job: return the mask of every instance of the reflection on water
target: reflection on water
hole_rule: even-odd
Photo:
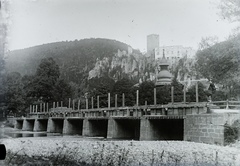
[[[58,133],[5,133],[5,135],[7,135],[13,138],[26,137],[43,137],[58,136],[62,136],[62,134]]]

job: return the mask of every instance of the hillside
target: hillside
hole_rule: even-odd
[[[10,52],[6,61],[6,72],[18,72],[22,75],[31,75],[35,73],[37,67],[40,63],[41,59],[51,57],[56,61],[60,68],[61,77],[66,79],[67,81],[76,83],[85,87],[87,86],[87,82],[93,78],[108,77],[116,81],[124,77],[127,77],[134,80],[137,82],[141,79],[152,78],[154,74],[154,69],[153,65],[149,61],[149,59],[137,50],[132,49],[129,45],[115,40],[96,38],[98,39],[87,39],[71,41],[52,43],[14,51]]]

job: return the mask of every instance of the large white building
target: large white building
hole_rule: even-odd
[[[152,58],[156,60],[163,57],[163,51],[164,51],[166,59],[167,59],[171,66],[177,62],[180,58],[186,57],[189,59],[194,58],[195,54],[196,54],[196,50],[195,50],[190,47],[183,47],[182,45],[166,46],[159,46],[159,35],[155,34],[152,34],[147,36],[147,56],[151,56]]]
[[[155,49],[155,57],[156,59],[161,58],[163,54],[163,49],[165,53],[165,57],[169,60],[179,59],[185,56],[187,56],[187,58],[194,58],[194,57],[196,53],[196,51],[190,47],[184,47],[180,45],[175,45],[177,46],[163,46]]]

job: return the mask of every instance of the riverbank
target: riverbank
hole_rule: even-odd
[[[6,146],[8,155],[5,161],[6,166],[18,162],[18,165],[23,165],[27,162],[27,165],[42,164],[46,165],[48,163],[54,165],[133,165],[189,165],[216,165],[221,166],[240,165],[240,149],[233,147],[226,147],[181,141],[95,141],[73,138],[75,137],[55,137],[51,138],[47,137],[26,138],[4,139],[2,141]]]
[[[103,138],[93,138],[78,136],[63,136],[33,137],[11,138],[3,132],[15,132],[28,133],[8,127],[1,123],[1,131],[2,139],[0,139],[0,143],[4,143],[7,150],[7,157],[5,161],[0,163],[0,165],[78,165],[124,165],[147,165],[145,166],[154,165],[198,165],[231,166],[235,165],[236,166],[240,165],[240,142],[230,146],[225,147],[221,146],[190,142],[182,141],[133,141],[107,140]]]

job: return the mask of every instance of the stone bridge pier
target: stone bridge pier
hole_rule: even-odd
[[[184,119],[169,119],[151,118],[143,118],[141,121],[140,141],[141,140],[183,140],[184,135]]]
[[[64,119],[63,130],[63,134],[70,134],[68,135],[77,134],[82,135],[83,127],[83,118],[66,118]]]
[[[34,123],[35,119],[30,119],[24,118],[23,123],[22,130],[25,131],[33,131],[34,127]]]
[[[23,121],[25,120],[21,119],[16,119],[14,124],[14,128],[17,129],[21,129],[22,131],[23,125]]]
[[[108,138],[117,139],[130,139],[139,140],[140,134],[140,119],[134,119],[116,118],[111,118],[110,120],[109,118],[108,128],[108,132],[107,136]]]
[[[89,137],[100,136],[105,138],[107,137],[108,125],[108,119],[104,118],[105,119],[84,119],[83,122],[83,136],[91,136]]]
[[[47,128],[47,132],[52,133],[63,133],[63,130],[64,118],[49,118],[48,121]]]
[[[47,131],[48,119],[42,119],[38,118],[40,119],[35,119],[33,131],[37,131],[35,132],[40,131]]]

